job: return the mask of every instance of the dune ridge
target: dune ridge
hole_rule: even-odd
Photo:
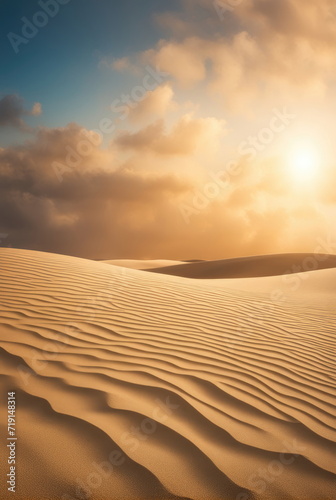
[[[180,263],[176,265],[171,264],[167,266],[162,265],[155,267],[148,268],[148,271],[163,274],[168,274],[182,277],[198,279],[216,279],[243,278],[276,276],[293,273],[307,272],[315,270],[328,269],[336,267],[336,255],[319,253],[296,253],[292,254],[277,254],[228,259],[211,261],[204,261],[187,263]]]
[[[270,278],[199,280],[141,271],[78,258],[25,250],[0,249],[0,342],[2,395],[11,389],[17,392],[20,478],[16,498],[28,500],[40,498],[72,500],[81,498],[127,500],[145,499],[250,500],[333,500],[335,481],[335,372],[334,339],[336,314],[334,295],[330,283],[335,283],[336,269],[310,272],[302,286],[285,301],[275,302],[270,299]],[[5,433],[4,402],[2,398],[0,428]]]
[[[165,268],[170,266],[174,266],[186,263],[182,261],[158,259],[154,260],[146,260],[124,259],[115,259],[113,260],[105,260],[101,262],[117,266],[141,270],[155,269],[160,268]]]

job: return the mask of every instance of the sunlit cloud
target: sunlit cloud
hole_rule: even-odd
[[[0,230],[10,234],[15,245],[92,257],[121,258],[217,258],[255,253],[294,251],[313,251],[316,238],[329,227],[335,207],[336,153],[332,130],[334,114],[336,28],[334,3],[330,0],[300,2],[296,0],[244,0],[219,15],[211,0],[184,0],[179,11],[162,12],[152,17],[161,35],[145,47],[99,56],[98,73],[111,79],[114,97],[110,88],[103,106],[111,133],[95,132],[75,121],[61,126],[28,127],[25,119],[43,113],[39,101],[29,107],[18,95],[7,95],[0,100],[0,127],[32,132],[29,141],[0,149],[1,203],[3,216]],[[329,146],[323,146],[322,135]]]

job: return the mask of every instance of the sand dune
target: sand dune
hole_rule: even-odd
[[[152,269],[157,269],[162,267],[165,268],[170,266],[174,266],[186,263],[182,261],[170,260],[159,260],[161,259],[153,260],[144,260],[122,259],[116,259],[114,260],[106,260],[102,262],[120,267],[143,270]]]
[[[151,272],[155,272],[196,279],[212,279],[235,278],[260,277],[280,275],[292,273],[298,273],[315,270],[327,269],[336,267],[336,256],[323,254],[298,254],[267,255],[212,261],[204,261],[196,262],[175,266],[171,265],[167,266],[161,265],[156,268],[150,268]]]
[[[155,500],[161,499],[234,500],[335,500],[335,371],[334,342],[336,313],[334,288],[336,268],[305,273],[305,279],[297,276],[297,286],[282,287],[283,298],[275,299],[280,277],[241,279],[194,280],[132,269],[77,258],[24,250],[0,249],[0,320],[1,394],[14,390],[17,398],[18,472],[16,500],[38,499]],[[1,436],[6,435],[5,397],[1,397],[0,420]],[[1,456],[7,456],[6,440],[0,442]],[[269,262],[259,259],[259,270],[268,268]],[[1,478],[7,473],[7,464],[1,460]],[[1,498],[12,498],[14,494],[6,493]],[[203,266],[197,263],[185,266]]]

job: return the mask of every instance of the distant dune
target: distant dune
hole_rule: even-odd
[[[170,266],[174,266],[186,263],[182,261],[170,260],[143,260],[121,259],[116,259],[114,260],[105,260],[100,262],[102,262],[120,267],[124,267],[133,269],[146,270],[156,268],[162,268],[160,267],[166,268]]]
[[[223,260],[194,262],[186,264],[180,264],[177,266],[170,265],[169,267],[159,266],[149,269],[153,272],[197,279],[212,279],[235,278],[260,277],[280,275],[287,273],[311,271],[313,270],[335,268],[336,266],[336,255],[314,254],[286,254],[257,256]]]
[[[297,287],[284,287],[282,300],[274,295],[281,281],[279,277],[239,279],[193,280],[49,253],[1,248],[0,253],[0,316],[1,396],[0,401],[1,457],[7,457],[6,391],[15,391],[17,400],[18,476],[16,494],[7,493],[3,479],[7,473],[7,460],[1,460],[1,498],[23,500],[139,500],[189,499],[198,500],[335,500],[335,337],[336,315],[335,288],[336,268],[296,275]],[[231,276],[277,273],[293,264],[293,256],[267,256],[226,262],[183,264],[174,267],[193,270],[190,276],[219,277],[218,273]],[[295,256],[296,263],[307,257]]]

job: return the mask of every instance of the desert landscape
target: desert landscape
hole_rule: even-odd
[[[336,500],[336,140],[336,1],[328,0],[0,0],[0,500]]]
[[[0,252],[1,288],[0,337],[2,394],[12,391],[16,393],[19,480],[15,497],[24,500],[42,499],[151,500],[165,499],[226,500],[331,500],[335,498],[335,334],[336,304],[334,289],[336,276],[335,256],[319,256],[322,267],[331,267],[289,276],[299,280],[300,286],[293,292],[282,276],[270,276],[272,264],[277,270],[283,261],[295,261],[294,256],[259,257],[269,277],[201,279],[191,277],[200,265],[212,272],[213,262],[175,264],[189,267],[189,278],[136,269],[161,264],[166,272],[167,262],[130,262],[130,268],[123,266],[42,252],[1,248]],[[7,402],[1,397],[1,430],[3,436]],[[1,455],[7,456],[6,442],[1,440]],[[229,273],[230,262],[222,261],[222,268]],[[10,492],[1,498],[11,498]]]

